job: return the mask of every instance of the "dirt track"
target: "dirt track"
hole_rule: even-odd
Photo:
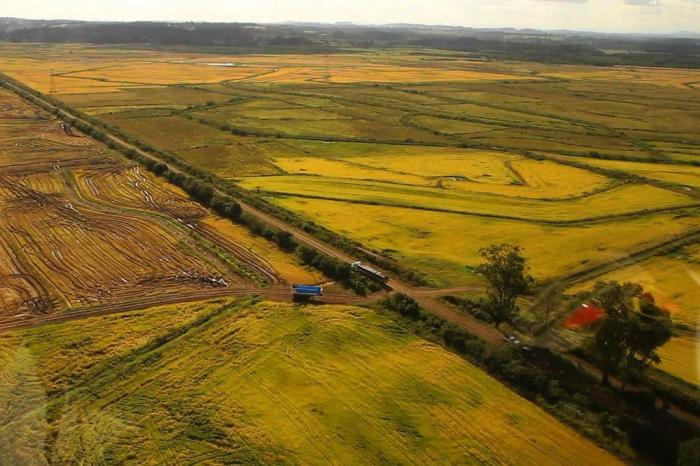
[[[266,288],[214,289],[207,291],[192,293],[145,297],[125,300],[121,302],[81,308],[51,314],[18,316],[13,320],[8,320],[0,323],[0,333],[21,329],[29,328],[99,316],[114,314],[164,305],[200,301],[221,298],[255,296],[276,301],[292,301],[292,296],[289,288],[285,284]],[[358,305],[370,303],[374,298],[365,298],[343,293],[329,293],[312,301],[321,304],[351,304]]]

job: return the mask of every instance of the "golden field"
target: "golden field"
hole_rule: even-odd
[[[660,369],[669,373],[687,382],[696,386],[700,385],[700,368],[697,361],[700,357],[700,345],[695,335],[684,334],[678,337],[673,338],[658,351],[661,359]]]
[[[587,268],[628,257],[627,251],[643,249],[665,239],[698,227],[698,220],[692,217],[674,220],[672,216],[666,215],[566,227],[541,225],[525,221],[515,221],[504,219],[486,219],[455,214],[393,207],[355,204],[334,201],[288,197],[274,200],[284,207],[302,214],[325,226],[336,228],[341,232],[420,270],[426,270],[429,276],[444,285],[458,284],[474,280],[465,271],[464,266],[477,266],[480,262],[479,249],[498,242],[508,242],[521,245],[530,264],[533,275],[540,280],[583,271]]]
[[[487,216],[546,223],[591,222],[612,216],[631,216],[653,210],[675,208],[698,207],[697,200],[678,193],[647,185],[627,185],[581,198],[549,200],[518,198],[429,187],[423,187],[383,182],[307,176],[268,176],[247,179],[241,183],[243,187],[253,191],[310,198],[334,200],[373,205],[381,205]]]
[[[409,333],[388,317],[366,309],[343,306],[301,307],[273,303],[241,304],[219,301],[97,318],[0,336],[0,397],[11,410],[2,414],[10,421],[0,427],[0,461],[44,459],[55,462],[150,464],[191,460],[209,464],[240,463],[375,464],[379,462],[449,464],[491,463],[528,465],[559,464],[618,464],[617,460],[462,359]]]

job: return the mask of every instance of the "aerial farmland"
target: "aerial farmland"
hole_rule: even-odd
[[[0,463],[38,464],[389,464],[658,464],[698,434],[700,281],[700,70],[691,67],[567,64],[489,58],[431,47],[256,50],[221,47],[31,43],[2,43],[0,59],[0,420]],[[669,322],[668,337],[651,350],[640,373],[610,372],[588,353],[600,319],[578,326],[571,317],[594,302],[600,283],[628,283],[635,311],[654,305]],[[484,266],[489,246],[513,244],[523,260],[528,289],[517,296],[518,319],[493,320],[486,311],[493,284]],[[653,422],[665,433],[656,452],[644,448]],[[294,286],[304,283],[318,291],[311,300],[294,295]],[[555,288],[557,303],[545,303]]]

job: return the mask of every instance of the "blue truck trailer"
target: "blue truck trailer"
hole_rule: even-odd
[[[291,290],[294,297],[318,297],[323,296],[323,287],[315,285],[300,285],[296,284],[291,286]]]

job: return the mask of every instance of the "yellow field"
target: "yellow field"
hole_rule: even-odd
[[[72,71],[59,77],[65,80],[87,79],[99,82],[104,80],[108,82],[147,85],[158,84],[162,85],[182,83],[210,83],[247,78],[265,71],[261,68],[196,65],[167,62],[168,63],[128,63],[120,62],[118,66],[111,66],[100,69],[93,69],[82,71]],[[60,86],[61,82],[56,85]]]
[[[700,188],[700,167],[685,165],[677,165],[658,163],[631,162],[623,161],[593,159],[589,158],[571,157],[571,159],[592,166],[628,172],[645,177],[673,183],[681,184],[692,187]]]
[[[529,223],[383,206],[373,206],[323,200],[294,198],[277,198],[278,204],[379,250],[385,250],[409,266],[425,271],[439,282],[445,284],[459,284],[471,281],[464,270],[465,265],[475,266],[480,263],[479,249],[491,244],[503,242],[522,245],[535,277],[541,279],[570,274],[603,263],[626,257],[629,253],[668,239],[699,225],[698,219],[692,217],[676,219],[668,215],[568,227],[545,226]]]
[[[592,172],[547,161],[537,161],[503,153],[471,151],[444,150],[433,155],[428,147],[421,151],[415,150],[413,155],[386,155],[324,159],[317,157],[287,157],[274,159],[274,164],[288,174],[301,174],[335,178],[381,181],[422,186],[432,186],[444,189],[487,193],[514,197],[543,198],[563,198],[579,195],[602,188],[611,182],[607,179]],[[248,183],[256,183],[253,178]]]
[[[222,302],[158,309],[82,321],[0,336],[0,398],[7,407],[0,430],[0,461],[14,463],[20,458],[30,461],[137,464],[174,463],[195,459],[201,463],[379,464],[484,464],[553,465],[618,464],[618,460],[457,356],[408,333],[389,318],[366,309],[328,305],[322,309],[267,303],[239,306]]]
[[[614,280],[622,282],[628,281],[642,284],[646,290],[652,292],[658,304],[668,309],[676,320],[694,328],[700,329],[700,262],[685,260],[679,255],[674,257],[664,256],[657,256],[627,267],[617,270],[590,282],[578,285],[575,289],[580,290],[591,288],[596,280]]]
[[[580,198],[547,201],[523,198],[507,198],[495,195],[453,190],[370,181],[293,175],[261,177],[244,179],[240,184],[246,189],[280,194],[391,206],[441,210],[445,211],[507,217],[533,221],[582,221],[610,215],[620,215],[667,207],[698,206],[696,200],[680,194],[648,185],[627,185]]]
[[[287,157],[275,159],[274,164],[288,174],[302,174],[362,180],[373,180],[420,185],[430,185],[430,180],[423,177],[406,173],[394,172],[386,170],[376,170],[368,166],[364,166],[358,163],[350,163],[350,161],[322,159],[315,157]]]
[[[659,353],[661,360],[660,368],[665,371],[673,375],[690,383],[700,386],[700,342],[696,335],[684,335],[684,336],[672,338],[667,344],[660,348]]]
[[[479,151],[449,148],[438,148],[418,147],[396,148],[384,147],[379,151],[366,153],[361,157],[348,157],[343,160],[365,165],[374,169],[390,170],[428,177],[463,177],[476,182],[492,184],[502,184],[506,185],[517,181],[512,170],[507,167],[506,162],[521,160],[518,156],[492,151]]]
[[[686,83],[700,81],[700,74],[697,70],[666,68],[626,67],[625,66],[602,68],[598,70],[573,66],[569,67],[564,66],[559,69],[563,71],[549,72],[548,75],[569,79],[573,79],[628,82],[640,84],[649,84],[661,86],[670,86],[682,88]]]
[[[35,58],[24,48],[12,45],[0,60],[0,69],[10,75],[43,92],[50,92],[52,73],[57,93],[65,94],[88,92],[117,92],[122,89],[136,86],[190,83],[215,83],[225,81],[239,82],[298,83],[310,81],[324,81],[340,83],[367,82],[370,75],[372,81],[394,83],[412,82],[481,81],[535,79],[528,75],[508,72],[492,72],[475,69],[469,70],[434,68],[426,68],[414,58],[407,57],[400,66],[383,63],[369,63],[360,55],[289,55],[280,60],[279,56],[251,55],[231,57],[219,57],[194,53],[131,51],[127,53],[112,54],[78,46],[70,46],[72,53],[57,54],[55,48],[35,46],[33,52],[44,57]]]

